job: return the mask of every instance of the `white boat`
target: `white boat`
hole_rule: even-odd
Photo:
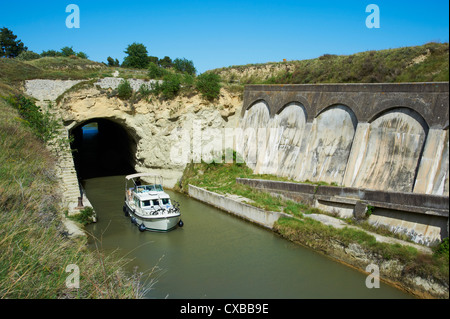
[[[140,231],[158,231],[163,232],[172,230],[178,226],[182,227],[181,215],[178,203],[172,201],[167,193],[162,189],[162,176],[146,173],[139,173],[125,176],[126,181],[125,186],[125,202],[123,208],[125,215],[130,217],[132,222],[137,225]],[[141,180],[144,176],[147,180],[154,178],[155,183],[151,184],[141,185]],[[128,183],[132,184],[130,189]]]

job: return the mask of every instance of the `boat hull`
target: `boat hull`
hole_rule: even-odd
[[[144,231],[167,232],[172,230],[176,228],[179,224],[181,219],[181,214],[175,214],[152,216],[142,216],[136,213],[134,209],[127,204],[129,203],[125,203],[124,209],[126,214],[131,218],[131,221],[139,227],[139,230]]]

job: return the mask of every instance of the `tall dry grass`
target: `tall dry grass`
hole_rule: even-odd
[[[76,239],[69,237],[62,221],[63,215],[60,205],[61,199],[58,181],[55,175],[53,156],[45,146],[23,122],[18,113],[5,100],[0,98],[0,298],[37,299],[52,298],[142,298],[146,288],[141,273],[126,274],[123,270],[128,261],[113,254],[106,255],[99,249],[95,251],[88,249],[86,237]],[[66,266],[76,264],[80,271],[79,288],[67,288],[66,281],[71,273],[66,271]],[[3,85],[0,89],[0,95],[11,93]]]

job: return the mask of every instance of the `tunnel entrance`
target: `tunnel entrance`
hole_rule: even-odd
[[[81,180],[90,178],[117,175],[124,175],[134,173],[134,155],[136,147],[136,142],[126,131],[121,125],[109,120],[97,118],[82,123],[71,130],[72,139],[71,146],[73,153],[74,162],[78,177]]]

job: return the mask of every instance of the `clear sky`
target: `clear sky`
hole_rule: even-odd
[[[202,1],[191,0],[153,1],[114,0],[20,1],[0,0],[0,27],[9,27],[29,49],[38,53],[51,49],[58,50],[65,46],[73,46],[74,50],[85,52],[91,60],[102,62],[109,56],[123,61],[125,48],[133,42],[144,43],[150,55],[160,57],[185,58],[193,61],[199,73],[211,69],[235,65],[315,58],[324,54],[350,54],[358,52],[421,45],[431,41],[449,42],[449,4],[447,0],[430,0],[426,1],[402,0],[335,1],[319,0],[297,1],[251,0]],[[64,11],[69,4],[77,4],[80,10],[80,28],[66,28],[66,19],[69,14]],[[380,12],[380,28],[366,28],[367,7],[370,3],[378,5]]]

